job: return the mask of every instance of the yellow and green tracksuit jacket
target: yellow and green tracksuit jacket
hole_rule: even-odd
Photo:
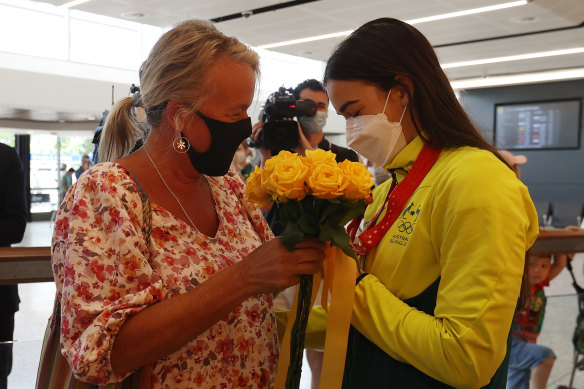
[[[366,275],[357,284],[352,320],[352,324],[356,330],[395,360],[409,364],[428,376],[455,388],[478,388],[487,385],[502,362],[506,352],[508,337],[521,286],[525,254],[538,235],[537,214],[527,189],[516,177],[514,173],[490,152],[470,147],[443,150],[433,167],[409,200],[401,214],[378,245],[368,255],[365,262]],[[394,169],[399,183],[403,180],[424,145],[419,137],[408,144],[387,168]],[[433,315],[416,310],[402,301],[419,295],[439,279]],[[392,180],[374,189],[373,202],[366,210],[365,221],[371,220],[383,204]]]

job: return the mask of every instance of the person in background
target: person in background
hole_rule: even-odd
[[[395,176],[373,190],[373,203],[367,207],[364,217],[367,226],[356,242],[356,250],[362,255],[364,272],[357,278],[344,375],[343,388],[505,388],[507,379],[507,355],[514,314],[524,277],[525,254],[538,236],[537,214],[529,193],[494,147],[480,135],[459,103],[430,43],[418,30],[409,24],[392,18],[381,18],[364,24],[337,46],[326,64],[324,82],[335,110],[346,119],[348,146]]]
[[[508,389],[545,389],[556,357],[552,349],[536,343],[543,323],[547,301],[544,289],[566,266],[568,258],[567,254],[543,255],[530,254],[528,271],[530,286],[530,303],[518,312],[514,320],[513,341],[510,356],[507,385]]]
[[[237,151],[235,153],[232,164],[232,168],[239,174],[240,174],[244,181],[247,179],[253,170],[253,166],[251,162],[253,152],[249,146],[246,139],[238,147]]]
[[[80,176],[92,166],[91,160],[87,154],[86,154],[82,156],[81,164],[80,166],[75,172],[76,179],[79,179]]]
[[[312,100],[316,105],[317,111],[315,116],[302,116],[298,117],[300,141],[298,146],[294,149],[290,150],[303,156],[307,149],[312,150],[318,148],[335,153],[337,162],[341,162],[347,159],[354,162],[359,162],[359,158],[356,152],[348,148],[336,145],[327,140],[324,136],[323,129],[325,125],[328,114],[329,98],[321,82],[314,79],[307,79],[296,86],[293,91],[294,95],[297,100]],[[261,209],[272,231],[276,236],[280,236],[284,230],[284,226],[278,223],[279,211],[278,207],[271,204],[268,207]],[[262,121],[254,123],[251,138],[257,141],[262,130]],[[260,147],[261,160],[260,167],[263,167],[267,159],[271,158],[271,152],[264,147]]]
[[[376,164],[369,160],[367,160],[365,164],[368,169],[373,176],[375,184],[375,186],[379,186],[380,185],[386,181],[391,178],[390,174],[385,171],[383,167],[378,167]]]
[[[61,203],[64,197],[68,190],[72,185],[72,177],[75,172],[74,168],[70,168],[70,169],[66,171],[66,173],[62,176],[59,188],[59,204]]]
[[[500,155],[507,161],[511,168],[516,174],[519,179],[521,175],[521,172],[520,165],[526,164],[527,160],[526,156],[522,155],[515,155],[506,150],[499,150]]]
[[[337,162],[348,160],[355,162],[359,161],[358,155],[351,149],[334,144],[324,137],[323,131],[328,116],[329,98],[321,82],[314,79],[307,79],[296,86],[293,91],[296,100],[310,100],[314,101],[317,107],[317,113],[313,116],[301,116],[297,118],[303,135],[312,149],[317,148],[335,153]]]
[[[244,183],[237,174],[229,171],[236,149],[251,133],[251,121],[246,112],[252,101],[259,69],[259,55],[238,40],[224,35],[209,21],[188,20],[171,29],[161,36],[140,68],[140,93],[117,101],[108,115],[99,146],[100,163],[87,170],[68,192],[56,218],[52,246],[52,261],[61,309],[61,342],[63,354],[80,380],[101,385],[119,382],[134,372],[148,378],[151,388],[190,388],[273,387],[278,357],[277,325],[273,305],[273,294],[299,282],[300,276],[321,271],[325,245],[315,239],[305,238],[291,253],[272,235],[260,212],[244,199]],[[134,114],[136,106],[145,108],[149,134],[142,147],[133,153],[137,134],[144,133]]]
[[[10,245],[21,241],[25,232],[28,212],[26,206],[24,176],[22,164],[15,149],[0,142],[0,179],[2,186],[0,190],[0,247],[10,247]],[[19,308],[18,286],[14,285],[0,285],[0,389],[7,389],[7,378],[11,371],[12,365],[12,344],[14,328],[14,317]]]

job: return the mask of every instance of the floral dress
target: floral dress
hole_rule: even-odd
[[[240,261],[249,253],[272,236],[260,213],[243,200],[244,184],[233,172],[223,177],[207,177],[214,197],[219,224],[215,238],[204,235],[160,206],[152,203],[152,232],[150,242],[146,242],[143,231],[142,201],[135,182],[124,167],[114,163],[102,163],[88,170],[69,191],[58,213],[52,244],[52,264],[62,308],[61,346],[63,353],[80,379],[102,385],[124,379],[112,371],[110,354],[116,334],[127,318],[157,302],[186,292],[196,287],[215,273]],[[271,295],[258,295],[245,301],[224,318],[173,353],[150,366],[152,388],[257,388],[273,386],[278,354],[277,330]]]

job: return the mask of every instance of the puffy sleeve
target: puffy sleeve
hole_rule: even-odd
[[[72,367],[75,375],[80,380],[98,384],[103,384],[122,381],[125,377],[114,374],[111,365],[110,355],[117,333],[128,317],[137,313],[162,299],[162,280],[153,270],[148,261],[149,254],[148,247],[141,229],[143,223],[141,199],[131,178],[123,169],[111,168],[112,164],[102,164],[107,166],[98,165],[83,175],[69,192],[60,210],[56,221],[52,244],[52,260],[54,273],[61,304],[61,351]]]

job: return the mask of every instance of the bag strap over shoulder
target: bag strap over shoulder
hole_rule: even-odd
[[[149,244],[151,236],[152,230],[152,215],[151,204],[147,193],[142,186],[139,181],[132,173],[128,172],[131,177],[135,183],[142,201],[142,214],[143,220],[142,231],[144,235],[146,243]]]

